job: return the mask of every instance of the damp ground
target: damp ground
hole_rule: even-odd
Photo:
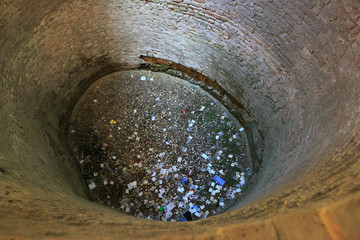
[[[170,75],[142,70],[144,71],[126,71],[112,74],[94,83],[81,98],[74,110],[69,131],[69,143],[82,168],[82,172],[95,201],[113,208],[127,214],[142,218],[166,221],[185,221],[201,219],[220,213],[226,209],[230,203],[240,195],[250,175],[252,174],[248,146],[244,129],[220,103],[198,86]]]

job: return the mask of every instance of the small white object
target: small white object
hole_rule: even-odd
[[[154,121],[155,120],[155,116],[152,116],[151,120]]]
[[[105,179],[103,182],[104,185],[107,185],[108,183]]]
[[[189,138],[190,140],[194,138],[192,136],[188,136],[188,140]]]
[[[206,159],[210,158],[204,153],[200,156],[203,157],[205,159]]]
[[[75,130],[74,130],[69,131],[73,134],[74,132],[75,134]]]
[[[141,192],[137,195],[142,196],[143,194],[143,192]]]
[[[180,162],[182,161],[182,157],[178,157],[177,162],[181,163]]]
[[[211,186],[214,187],[215,185],[214,181],[213,183],[212,181]]]
[[[163,128],[163,132],[166,132],[167,129],[165,128]]]
[[[134,114],[137,113],[137,109],[134,109]]]
[[[148,80],[153,81],[154,79],[152,77]]]
[[[93,100],[95,104],[98,100],[96,99],[95,99]]]
[[[153,176],[152,181],[155,182],[156,180],[155,176],[154,178]]]
[[[219,138],[218,134],[216,137],[217,141]]]
[[[203,206],[202,204],[200,207],[201,210],[205,208],[204,204]]]
[[[125,211],[128,212],[130,211],[130,207],[128,206],[127,206]]]
[[[200,111],[203,111],[205,108],[205,106],[202,106],[200,109]]]
[[[92,189],[96,188],[96,184],[93,182],[90,184],[89,185],[90,190],[94,190]]]
[[[242,127],[239,129],[240,131],[241,132],[245,129]]]
[[[125,192],[127,195],[129,193],[129,189],[126,189]]]
[[[225,204],[223,202],[220,202],[219,204],[222,208]]]
[[[231,154],[227,156],[230,158],[233,158],[233,155]]]
[[[112,156],[112,157],[114,160],[118,157],[115,156]]]
[[[141,80],[144,81],[146,81],[146,76],[141,76]]]
[[[138,182],[134,181],[132,182],[127,185],[129,190],[130,190],[136,187],[137,185],[137,183]]]

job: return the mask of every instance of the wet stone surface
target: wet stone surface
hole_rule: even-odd
[[[239,196],[251,172],[251,163],[244,129],[221,104],[199,87],[177,78],[166,74],[147,71],[125,71],[110,75],[98,81],[91,86],[80,100],[74,110],[69,131],[69,143],[82,167],[83,175],[96,202],[109,206],[127,214],[142,218],[166,221],[177,221],[196,220],[220,213],[227,208],[230,202]]]

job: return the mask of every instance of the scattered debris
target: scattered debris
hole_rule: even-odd
[[[214,101],[199,88],[195,88],[190,84],[164,74],[135,71],[123,74],[128,78],[119,82],[116,74],[107,81],[98,83],[88,94],[72,121],[69,137],[69,141],[76,151],[74,153],[81,164],[82,170],[95,201],[112,207],[122,212],[142,218],[166,221],[190,221],[204,218],[224,211],[230,201],[240,195],[245,184],[251,174],[251,160],[248,159],[246,138],[240,125],[224,107]],[[132,81],[140,78],[142,82]]]

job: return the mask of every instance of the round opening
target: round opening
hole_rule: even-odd
[[[69,130],[68,141],[81,165],[83,174],[94,200],[127,214],[142,218],[166,221],[188,221],[202,219],[222,212],[232,205],[241,194],[252,171],[249,148],[244,128],[234,116],[217,100],[199,86],[179,78],[163,73],[142,70],[118,72],[104,77],[93,84],[81,98],[74,109]]]

